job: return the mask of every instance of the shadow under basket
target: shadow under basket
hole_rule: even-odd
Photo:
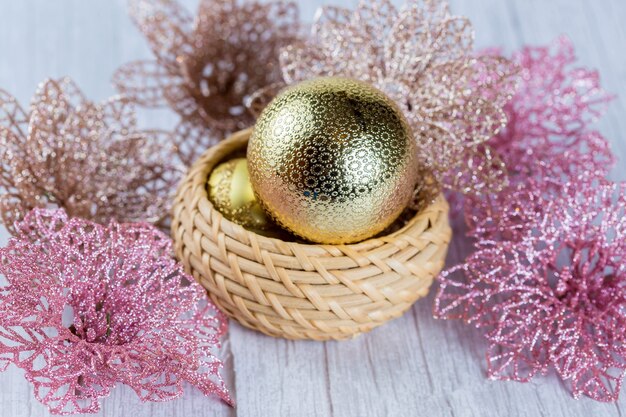
[[[215,166],[229,156],[246,148],[251,129],[238,132],[207,151],[193,164],[178,190],[173,209],[172,232],[176,254],[189,273],[206,288],[210,297],[221,310],[245,326],[275,337],[322,340],[351,338],[401,315],[418,299],[426,295],[433,280],[442,269],[451,235],[448,219],[448,204],[441,194],[432,204],[414,216],[395,232],[353,244],[341,245],[326,245],[291,242],[259,235],[224,218],[209,201],[206,186],[208,177]]]

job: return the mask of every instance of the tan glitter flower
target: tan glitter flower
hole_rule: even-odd
[[[168,156],[172,153],[171,139],[163,132],[138,130],[132,108],[126,100],[118,97],[98,104],[88,101],[73,82],[68,79],[44,81],[35,94],[29,112],[24,111],[11,95],[0,89],[0,207],[3,223],[12,232],[15,220],[21,220],[26,213],[35,207],[59,207],[65,209],[68,215],[81,217],[104,223],[113,218],[121,222],[142,220],[159,223],[167,215],[169,200],[182,169],[168,162]]]
[[[290,45],[281,53],[281,64],[285,81],[289,84],[318,76],[346,76],[369,82],[385,92],[400,105],[411,125],[420,147],[420,155],[425,165],[434,171],[438,179],[446,186],[469,193],[498,188],[506,177],[503,164],[484,144],[506,124],[506,118],[502,108],[514,91],[514,67],[505,58],[492,56],[476,56],[473,52],[473,30],[467,18],[450,15],[447,3],[441,0],[409,0],[401,9],[397,9],[387,0],[363,0],[355,11],[334,7],[324,7],[314,23],[310,39]],[[473,176],[457,175],[469,170],[473,172]],[[263,102],[262,92],[255,97]]]
[[[157,60],[133,62],[120,68],[114,76],[114,83],[118,89],[139,104],[150,107],[169,106],[181,116],[181,122],[177,129],[177,145],[182,161],[189,165],[208,146],[231,132],[251,126],[255,118],[245,110],[244,101],[251,93],[270,84],[282,81],[278,60],[280,48],[295,41],[299,30],[298,12],[295,3],[228,0],[201,0],[195,19],[174,0],[131,0],[131,16],[148,40]]]

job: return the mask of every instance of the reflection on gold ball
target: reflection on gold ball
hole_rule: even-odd
[[[208,189],[209,199],[217,210],[226,218],[231,221],[251,229],[266,229],[268,226],[268,219],[263,210],[256,199],[250,183],[246,158],[236,158],[219,164],[212,172],[208,181]]]
[[[327,77],[302,82],[283,91],[265,108],[256,124],[248,146],[248,164],[253,188],[265,209],[283,227],[304,238],[318,243],[337,244],[360,241],[378,233],[391,224],[408,204],[417,181],[418,166],[415,141],[407,123],[398,107],[380,91],[368,84],[347,78]]]

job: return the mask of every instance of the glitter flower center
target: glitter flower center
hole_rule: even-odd
[[[557,256],[556,261],[548,265],[549,281],[557,300],[568,308],[582,313],[587,317],[596,317],[598,313],[608,310],[616,303],[624,302],[623,292],[614,274],[617,266],[613,264],[607,255],[606,250],[593,241],[577,241],[565,244],[555,252]]]

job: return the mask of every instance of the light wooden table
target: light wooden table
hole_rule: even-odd
[[[270,338],[245,329],[233,322],[222,352],[230,385],[239,406],[233,409],[189,387],[184,397],[169,403],[141,403],[130,389],[120,386],[103,403],[102,416],[277,416],[480,416],[621,416],[626,404],[626,392],[618,404],[602,404],[587,399],[573,400],[554,375],[537,378],[530,383],[496,382],[485,379],[484,343],[478,333],[460,323],[436,321],[431,316],[432,296],[419,302],[403,317],[355,340],[337,343],[295,342]],[[123,62],[151,56],[145,43],[126,15],[124,0],[0,0],[0,87],[9,90],[24,103],[29,100],[38,83],[46,77],[68,75],[74,78],[92,99],[103,99],[113,92],[109,82],[110,74]],[[565,32],[575,42],[582,64],[600,69],[604,86],[623,97],[612,105],[599,127],[612,142],[614,152],[622,162],[626,154],[626,24],[626,0],[452,0],[454,13],[468,15],[474,22],[479,46],[502,45],[509,51],[525,43],[544,44]],[[0,375],[0,415],[4,417],[46,416],[48,411],[34,399],[31,386],[23,379],[21,371],[13,367]],[[320,3],[352,5],[355,1],[337,0],[333,1],[301,0],[304,17],[309,20]],[[451,247],[449,265],[462,258],[467,246],[462,238],[456,238]],[[171,123],[175,118],[166,115],[157,119],[142,118],[144,124]],[[617,180],[626,178],[626,169],[621,161],[612,177]],[[6,232],[0,232],[0,241],[6,241]]]

